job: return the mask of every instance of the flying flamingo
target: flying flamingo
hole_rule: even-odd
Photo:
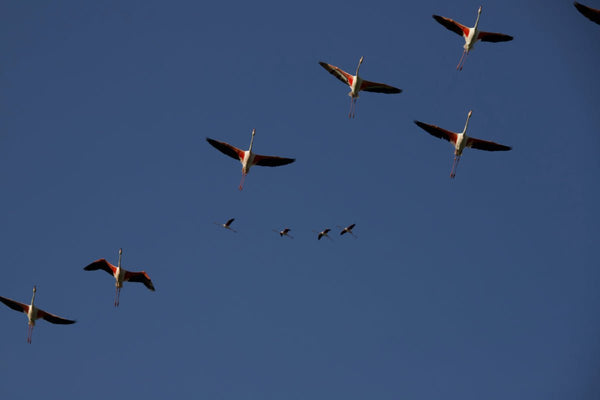
[[[348,94],[351,98],[349,118],[355,118],[356,102],[360,91],[376,92],[390,94],[401,93],[403,90],[384,84],[363,80],[358,74],[362,62],[364,57],[361,57],[358,64],[355,75],[352,75],[335,66],[320,61],[319,64],[334,76],[344,83],[350,86],[351,90]]]
[[[149,276],[145,271],[137,272],[130,272],[121,267],[122,249],[119,249],[119,253],[118,266],[115,267],[104,259],[99,259],[83,268],[87,271],[104,270],[115,278],[116,291],[114,304],[116,308],[119,304],[120,291],[124,281],[137,282],[143,283],[146,287],[152,291],[156,290]]]
[[[328,235],[328,233],[332,230],[328,228],[327,228],[320,232],[313,231],[316,233],[318,233],[318,240],[321,240],[322,237],[326,237],[331,240],[333,240]]]
[[[589,7],[588,7],[577,2],[574,2],[574,6],[576,7],[579,12],[592,21],[598,24],[600,24],[600,10]]]
[[[284,228],[284,229],[280,231],[274,230],[273,231],[280,234],[280,237],[285,237],[283,236],[293,239],[293,236],[292,236],[288,233],[292,230],[289,228]]]
[[[222,142],[208,138],[206,140],[214,147],[223,153],[235,159],[239,159],[242,164],[242,178],[240,183],[239,190],[242,190],[245,177],[248,173],[251,167],[255,165],[272,167],[285,165],[294,162],[296,159],[271,156],[259,155],[252,152],[253,143],[255,132],[253,128],[250,146],[248,150],[244,151],[224,142]]]
[[[481,5],[478,10],[477,18],[474,27],[470,28],[463,25],[451,19],[433,14],[434,19],[448,29],[464,37],[465,41],[464,50],[458,65],[457,66],[457,70],[462,70],[466,57],[477,41],[496,42],[500,42],[513,40],[513,37],[505,34],[479,31],[478,28],[479,20],[482,9]]]
[[[36,285],[33,288],[33,294],[30,306],[10,299],[0,296],[0,301],[12,309],[17,311],[26,313],[28,320],[27,342],[31,344],[32,338],[32,332],[37,319],[41,318],[54,324],[72,324],[77,321],[65,319],[53,314],[44,311],[38,308],[34,305],[34,301],[36,292]]]
[[[226,223],[222,224],[216,223],[215,221],[215,224],[221,226],[226,229],[230,230],[236,233],[238,232],[232,228],[231,229],[231,224],[234,222],[235,218],[230,218]]]
[[[356,238],[356,235],[353,234],[352,230],[355,226],[356,224],[354,223],[350,225],[342,229],[342,230],[340,233],[340,235],[345,235],[343,234],[348,233],[351,235]],[[338,228],[343,228],[340,226],[338,226]]]
[[[469,147],[489,151],[506,151],[511,150],[511,147],[489,141],[474,138],[466,136],[466,132],[469,121],[473,111],[469,111],[464,129],[462,133],[456,133],[441,128],[437,126],[431,125],[418,121],[414,121],[416,125],[423,129],[430,134],[434,136],[451,142],[455,146],[454,160],[450,177],[455,178],[455,171],[458,165],[460,158],[465,147]]]

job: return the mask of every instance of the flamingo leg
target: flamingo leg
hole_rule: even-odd
[[[453,178],[455,177],[455,172],[458,166],[458,164],[460,160],[460,156],[455,155],[451,172],[450,177]]]
[[[27,342],[27,343],[31,344],[32,340],[32,336],[33,326],[34,325],[28,324]]]
[[[355,116],[356,109],[357,97],[353,97],[351,96],[350,110],[349,114],[349,118],[354,118]]]
[[[117,286],[116,290],[114,306],[117,307],[119,306],[120,290],[122,288],[118,287]]]
[[[245,180],[246,174],[244,173],[243,172],[239,187],[240,192],[243,188],[243,185]]]
[[[468,54],[466,50],[463,50],[462,56],[461,57],[457,66],[457,70],[462,71],[467,54]]]

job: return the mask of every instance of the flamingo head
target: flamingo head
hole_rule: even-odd
[[[470,110],[468,114],[468,118],[470,118],[472,115],[472,110]]]
[[[478,10],[478,14],[480,14],[482,11],[482,6],[480,6]]]
[[[34,285],[33,289],[33,293],[36,293],[36,285]]]
[[[252,136],[256,135],[255,134],[255,129],[253,128],[252,132]]]
[[[122,248],[120,248],[119,251],[119,255],[122,255]]]

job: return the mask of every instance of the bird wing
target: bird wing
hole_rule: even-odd
[[[284,165],[289,164],[296,160],[292,158],[287,158],[274,156],[254,155],[254,164],[256,165],[272,167],[280,166]]]
[[[350,86],[351,86],[353,82],[354,76],[348,73],[337,67],[320,61],[319,64],[334,76],[340,80],[341,81]]]
[[[434,136],[439,138],[444,139],[452,143],[456,143],[457,135],[456,133],[446,130],[434,125],[430,125],[419,121],[414,121],[417,126],[418,126],[430,134]]]
[[[111,275],[115,275],[114,274],[116,270],[118,268],[108,262],[104,259],[100,259],[93,262],[84,268],[84,270],[89,271],[94,271],[100,269],[105,271]]]
[[[45,320],[54,324],[72,324],[76,322],[75,320],[71,320],[65,319],[56,315],[46,312],[38,308],[37,313],[37,317]]]
[[[403,90],[381,83],[379,83],[363,80],[361,84],[360,90],[362,91],[382,93],[390,94],[401,93]]]
[[[138,272],[134,272],[126,271],[125,273],[124,280],[126,281],[143,283],[147,288],[155,292],[155,288],[150,278],[146,272],[144,271]]]
[[[433,18],[449,30],[450,30],[461,36],[468,36],[471,29],[451,19],[433,14]]]
[[[29,309],[29,306],[25,304],[16,301],[0,296],[0,301],[6,305],[10,308],[14,310],[22,312],[27,313]]]
[[[242,160],[244,156],[244,151],[241,150],[227,143],[215,140],[210,138],[206,138],[207,142],[220,151],[224,154],[228,155],[228,156],[237,160]]]
[[[466,146],[469,147],[489,151],[506,151],[511,150],[511,147],[500,144],[493,142],[474,138],[468,137]]]
[[[598,23],[596,24],[600,24],[600,10],[589,7],[588,7],[577,2],[573,2],[578,11],[586,17],[592,21]]]
[[[345,229],[349,230],[352,230],[355,226],[356,224],[354,223],[350,225]]]
[[[514,40],[512,36],[500,33],[484,32],[479,32],[478,37],[481,41],[490,42],[501,42]]]

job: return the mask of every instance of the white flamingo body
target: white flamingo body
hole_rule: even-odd
[[[477,18],[474,27],[467,27],[449,18],[436,15],[432,15],[434,19],[448,29],[464,37],[465,43],[463,47],[463,53],[457,67],[458,70],[462,70],[467,55],[472,49],[477,41],[498,42],[513,40],[513,37],[505,34],[479,31],[478,26],[482,7],[480,6],[478,10]]]
[[[239,189],[242,190],[244,180],[249,171],[252,166],[256,165],[274,167],[288,164],[294,162],[296,159],[273,156],[268,156],[256,154],[252,151],[255,130],[253,128],[250,146],[248,150],[244,151],[233,146],[225,142],[218,141],[210,138],[206,138],[207,142],[218,150],[232,158],[237,159],[242,163],[242,179],[240,183]]]
[[[23,312],[27,315],[28,321],[27,343],[31,343],[33,329],[37,319],[41,318],[55,324],[72,324],[77,321],[65,319],[53,314],[44,311],[36,307],[34,303],[36,292],[36,286],[34,286],[32,299],[30,305],[25,304],[0,296],[0,301],[12,309],[18,311]]]
[[[359,97],[360,87],[361,87],[362,79],[358,74],[358,70],[360,67],[360,62],[359,63],[359,67],[358,65],[356,75],[352,76],[352,83],[350,86],[351,90],[348,94],[351,98],[355,99]],[[362,56],[360,60],[362,62],[363,59]]]
[[[105,271],[114,277],[116,290],[114,304],[116,308],[119,304],[119,300],[121,288],[123,287],[123,282],[127,281],[143,283],[150,291],[155,291],[155,288],[149,276],[145,271],[135,272],[129,271],[121,267],[122,249],[119,249],[119,258],[117,266],[112,265],[104,259],[100,259],[93,262],[83,269],[87,271],[93,271],[101,269]]]
[[[351,98],[349,118],[353,118],[355,115],[356,101],[358,99],[360,91],[366,91],[390,94],[403,92],[402,90],[385,84],[363,80],[359,75],[359,70],[364,58],[365,57],[361,57],[358,64],[355,75],[351,75],[338,67],[324,62],[319,62],[320,65],[338,79],[349,86],[351,90],[348,94]]]
[[[251,151],[251,145],[250,150],[244,151],[243,159],[241,160],[242,164],[242,169],[244,174],[247,174],[252,166],[254,165],[255,154]]]
[[[506,151],[511,150],[511,147],[493,142],[470,137],[466,133],[470,119],[472,115],[472,111],[469,111],[463,132],[459,133],[449,131],[434,125],[427,124],[419,121],[414,121],[415,124],[433,136],[446,140],[453,144],[454,148],[454,159],[450,177],[454,178],[456,169],[463,151],[467,147],[489,151]]]

